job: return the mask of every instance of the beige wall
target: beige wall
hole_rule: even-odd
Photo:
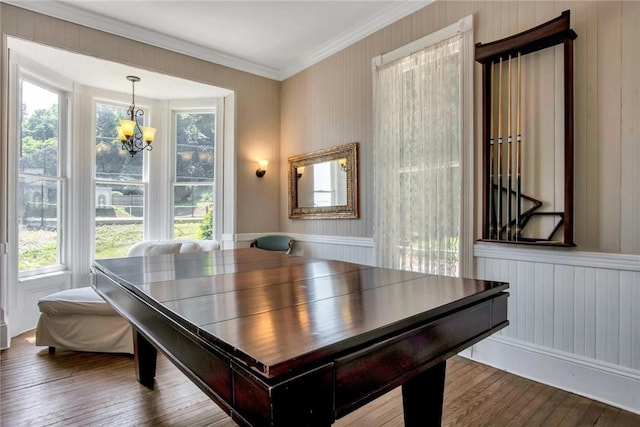
[[[280,116],[280,82],[261,77],[190,57],[25,10],[2,3],[0,7],[2,33],[64,49],[112,61],[234,90],[236,110],[235,114],[237,203],[236,233],[247,233],[278,230],[279,226],[280,205],[276,202],[280,193],[280,181],[276,173],[268,173],[262,180],[256,177],[257,160],[263,158],[270,160],[270,169],[277,172],[279,165]],[[6,93],[7,87],[5,58],[3,58],[2,94]],[[4,129],[2,133],[3,153],[7,140]],[[2,128],[6,129],[6,119],[2,119]],[[3,96],[3,113],[6,108],[6,102]],[[4,38],[1,52],[5,52]]]
[[[572,27],[578,35],[575,46],[575,239],[579,250],[634,254],[640,254],[640,78],[640,56],[638,46],[640,38],[640,2],[506,2],[470,2],[438,1],[284,81],[282,85],[281,136],[282,182],[286,183],[285,163],[288,156],[354,141],[360,142],[361,220],[292,221],[287,219],[286,185],[281,185],[282,230],[288,232],[366,237],[373,236],[372,157],[372,80],[371,59],[446,26],[471,13],[474,17],[474,42],[489,42],[512,35],[559,16],[562,11],[570,8]],[[481,162],[479,154],[481,105],[480,66],[476,65],[475,77],[476,181],[480,193]],[[550,84],[542,87],[551,88],[562,64],[552,51],[550,58],[540,60],[553,64],[550,71],[531,72],[533,77]],[[556,98],[540,92],[531,114],[533,119],[561,106]],[[538,128],[537,139],[557,138],[559,126],[557,115],[553,115]],[[545,171],[537,171],[528,184],[535,195],[550,177]],[[476,197],[476,235],[480,237],[480,198]],[[562,199],[562,193],[556,190],[549,198],[552,203]],[[550,161],[558,160],[558,153]]]

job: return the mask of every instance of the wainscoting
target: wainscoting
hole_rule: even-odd
[[[272,233],[275,234],[285,234],[295,240],[294,250],[294,254],[312,258],[331,259],[367,265],[374,265],[375,259],[373,248],[373,238],[362,238],[335,236],[330,236],[290,233]],[[257,234],[237,234],[234,239],[228,235],[223,235],[223,247],[226,249],[232,247],[248,247],[254,238],[264,235],[265,233]]]
[[[640,256],[583,252],[562,250],[521,248],[513,245],[477,244],[474,249],[476,264],[476,277],[489,280],[506,281],[510,283],[509,314],[510,326],[497,334],[465,351],[462,355],[537,381],[587,396],[640,414]]]
[[[476,278],[510,282],[509,314],[510,327],[464,351],[461,355],[530,379],[601,401],[640,414],[640,256],[549,249],[525,248],[513,245],[495,244],[476,244],[474,248]],[[287,234],[296,240],[295,253],[311,257],[334,259],[371,265],[375,263],[373,239],[367,238],[355,238],[298,234]],[[235,235],[235,247],[246,247],[258,234]],[[231,236],[227,236],[227,248],[231,243]]]

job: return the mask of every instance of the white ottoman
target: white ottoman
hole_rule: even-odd
[[[50,353],[54,352],[56,347],[79,351],[118,353],[134,353],[132,328],[128,321],[123,318],[90,287],[86,287],[60,291],[40,299],[38,305],[41,313],[36,329],[36,346],[49,346]],[[214,240],[197,240],[171,239],[139,242],[129,248],[128,256],[150,256],[164,254],[196,252],[206,252],[220,249],[219,243]]]
[[[49,351],[54,352],[56,347],[79,351],[118,353],[128,353],[133,354],[133,338],[131,325],[123,318],[90,287],[84,287],[57,292],[40,299],[38,303],[41,314],[36,329],[36,346],[49,346]]]

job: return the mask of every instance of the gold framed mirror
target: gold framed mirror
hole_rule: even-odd
[[[338,219],[359,218],[358,201],[358,143],[356,142],[308,153],[288,157],[289,204],[289,219]]]

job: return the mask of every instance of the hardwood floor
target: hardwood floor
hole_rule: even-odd
[[[151,391],[136,382],[132,356],[61,351],[49,356],[47,348],[34,346],[34,332],[28,332],[12,340],[12,348],[0,353],[0,426],[43,426],[47,425],[70,426],[233,426],[237,425],[164,357],[159,355],[155,389]],[[447,365],[443,426],[640,426],[640,416],[458,357],[453,357]],[[403,426],[401,391],[397,389],[337,421],[334,426]]]

